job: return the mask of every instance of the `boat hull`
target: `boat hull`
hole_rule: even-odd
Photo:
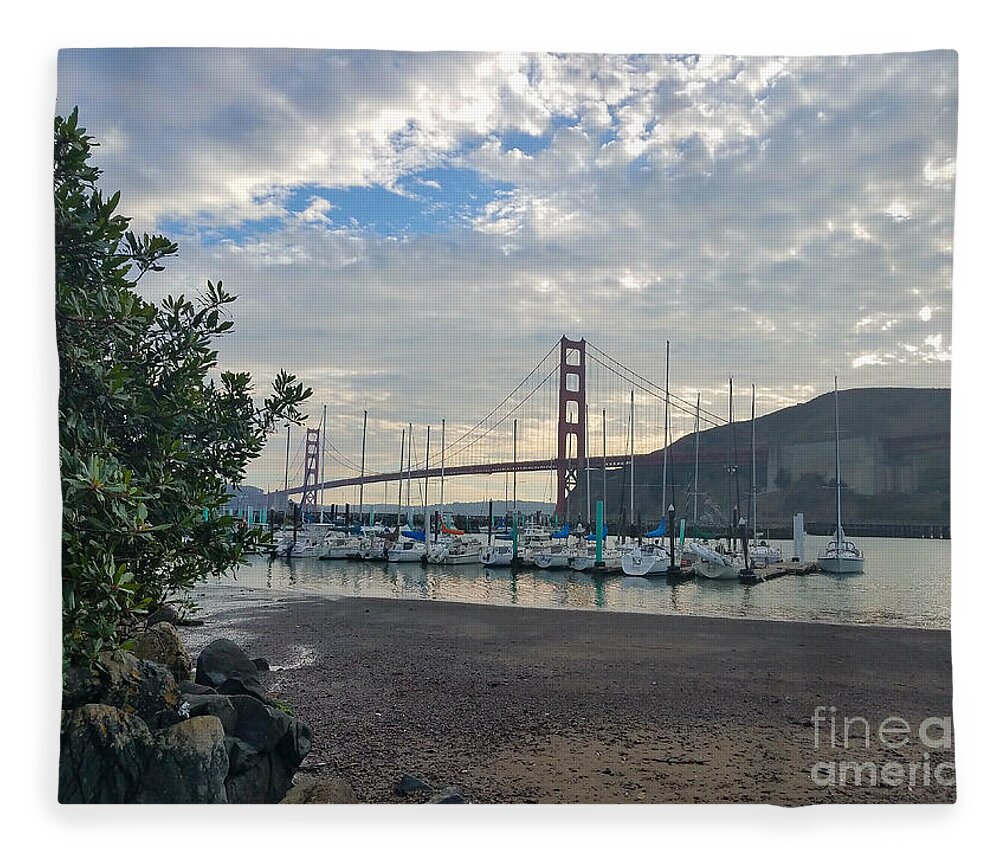
[[[840,556],[842,557],[821,557],[817,559],[817,567],[823,572],[840,574],[863,573],[864,567],[864,558]]]

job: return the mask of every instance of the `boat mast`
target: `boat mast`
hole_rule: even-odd
[[[513,422],[513,473],[512,477],[513,493],[513,505],[512,512],[516,526],[517,516],[517,419],[515,418]]]
[[[756,452],[755,397],[755,384],[752,384],[751,425],[751,455],[752,459],[751,470],[751,539],[756,541],[757,531],[757,503]]]
[[[630,393],[629,435],[630,439],[630,525],[634,525],[635,521],[635,482],[634,467],[635,463],[634,456],[634,388]]]
[[[322,422],[322,448],[320,460],[320,520],[322,523],[323,515],[323,509],[325,506],[324,498],[325,478],[326,431],[327,423],[327,407],[324,403],[323,409]]]
[[[586,453],[585,458],[586,484],[587,507],[586,520],[588,527],[590,523],[591,501],[591,480],[590,469],[589,446],[585,440]],[[584,406],[585,412],[585,419],[588,435],[589,433],[589,403],[587,401]]]
[[[835,375],[835,437],[836,471],[837,511],[837,526],[836,539],[838,552],[842,546],[842,511],[841,488],[841,465],[840,442],[839,405],[839,390],[838,379]]]
[[[364,509],[363,504],[366,449],[366,441],[368,412],[366,408],[364,411],[361,458],[359,492],[359,511],[362,524],[364,521]]]
[[[404,455],[406,439],[406,429],[405,426],[402,430],[399,468],[398,493],[398,497],[396,517],[396,527],[398,533],[401,523],[402,496]]]
[[[727,485],[727,501],[728,535],[729,551],[733,553],[734,545],[734,531],[733,484],[735,472],[735,431],[733,421],[733,378],[729,377],[729,416],[730,438],[730,458],[729,475]]]
[[[698,392],[696,402],[695,429],[695,451],[694,474],[694,491],[693,522],[697,526],[698,518],[698,494],[700,446],[700,392]]]
[[[408,525],[410,525],[410,521],[412,517],[411,490],[412,474],[412,421],[408,426],[408,441],[407,464],[407,486],[406,495],[407,499]]]
[[[665,392],[664,405],[664,439],[661,486],[661,520],[665,522],[666,518],[666,509],[667,503],[666,499],[669,435],[668,431],[669,421],[669,341],[666,341],[665,354],[664,388]]]
[[[425,537],[425,547],[429,545],[431,532],[429,524],[429,458],[431,427],[427,424],[425,459],[425,477],[423,497],[424,504],[423,519],[423,525]]]
[[[441,452],[440,501],[441,515],[443,518],[444,510],[443,502],[444,498],[445,474],[445,418],[441,419]]]
[[[287,507],[287,499],[289,476],[290,437],[290,422],[286,422],[286,452],[284,478],[284,487],[286,498],[285,503]]]
[[[602,411],[602,444],[603,448],[602,457],[602,499],[607,506],[607,439],[606,414],[606,407]]]

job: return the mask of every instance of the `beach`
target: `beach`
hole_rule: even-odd
[[[415,774],[436,785],[455,785],[470,802],[589,803],[759,802],[784,805],[867,802],[954,802],[953,749],[939,727],[952,716],[950,631],[495,606],[393,599],[279,595],[262,590],[234,588],[202,605],[203,626],[183,628],[186,643],[194,655],[213,638],[230,638],[273,667],[264,680],[269,692],[313,728],[315,748],[302,765],[307,773],[346,779],[363,802],[408,802],[392,791],[403,774]],[[929,719],[926,735],[917,731]]]

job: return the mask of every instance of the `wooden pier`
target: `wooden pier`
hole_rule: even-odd
[[[780,562],[766,567],[740,571],[739,577],[740,581],[750,584],[757,584],[787,576],[800,576],[820,572],[817,564],[813,562]]]

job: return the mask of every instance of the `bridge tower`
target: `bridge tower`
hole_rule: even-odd
[[[317,489],[319,481],[319,464],[320,432],[319,428],[313,429],[306,429],[303,492],[301,508],[304,516],[310,510],[315,512],[317,507]]]
[[[570,493],[577,485],[579,474],[583,471],[587,450],[586,365],[586,341],[582,339],[577,341],[570,340],[564,335],[560,342],[559,394],[557,436],[557,489],[556,512],[563,522],[567,516],[567,500]]]

